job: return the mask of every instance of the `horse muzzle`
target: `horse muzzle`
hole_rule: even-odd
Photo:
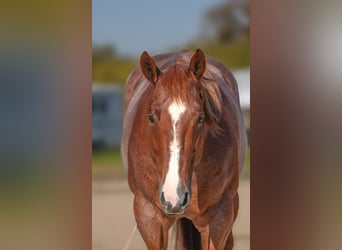
[[[170,197],[165,196],[164,192],[161,190],[159,193],[159,199],[162,206],[162,211],[167,215],[182,215],[186,213],[188,207],[190,202],[191,196],[190,192],[188,190],[182,191],[180,187],[178,187],[177,190],[178,197],[177,201],[171,199],[167,199]]]

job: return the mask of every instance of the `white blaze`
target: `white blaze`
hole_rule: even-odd
[[[184,104],[180,101],[175,101],[171,103],[168,109],[169,113],[171,117],[173,133],[173,137],[171,142],[169,146],[170,150],[170,158],[168,166],[168,170],[164,184],[163,189],[165,200],[171,202],[172,206],[175,206],[179,199],[177,192],[177,188],[180,180],[179,175],[179,157],[180,147],[178,138],[176,125],[186,108]]]

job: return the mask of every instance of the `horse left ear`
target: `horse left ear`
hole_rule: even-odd
[[[201,49],[197,49],[190,61],[190,65],[189,68],[191,72],[195,75],[198,80],[202,77],[205,71],[206,63],[205,56]]]
[[[140,63],[141,70],[144,75],[151,83],[155,84],[158,80],[161,74],[161,72],[157,66],[156,65],[152,57],[145,51],[141,54]]]

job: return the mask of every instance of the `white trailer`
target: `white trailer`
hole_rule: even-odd
[[[92,90],[92,136],[93,148],[108,148],[119,147],[120,145],[122,130],[123,108],[122,92],[121,88],[117,85],[104,85],[93,83]]]

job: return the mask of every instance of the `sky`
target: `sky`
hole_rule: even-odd
[[[225,1],[223,0],[175,0],[171,1],[155,0],[92,0],[92,26],[93,46],[97,46],[107,44],[112,44],[119,55],[126,55],[136,57],[140,55],[143,51],[147,51],[152,55],[166,52],[171,48],[180,47],[190,41],[198,37],[205,19],[204,16],[207,10]]]

